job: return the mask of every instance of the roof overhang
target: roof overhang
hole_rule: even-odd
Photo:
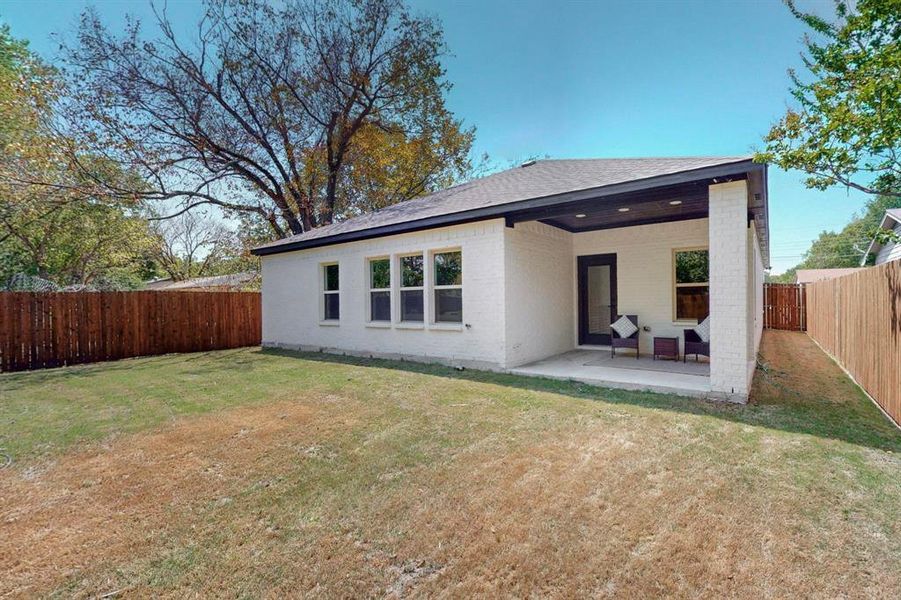
[[[757,225],[765,266],[769,267],[768,232],[768,214],[766,166],[747,159],[740,161],[602,186],[451,213],[305,240],[298,240],[277,245],[252,249],[254,255],[262,256],[340,244],[504,217],[509,224],[517,221],[547,218],[587,203],[595,205],[623,196],[695,184],[740,179],[747,179],[749,186],[749,219],[753,219]]]
[[[748,206],[749,218],[754,220],[764,268],[769,269],[771,265],[770,260],[769,214],[768,205],[768,170],[766,164],[755,164],[757,168],[748,172],[748,191],[749,195]]]
[[[896,217],[888,212],[886,212],[879,226],[880,229],[893,229],[897,224],[901,224],[901,219],[896,218]],[[867,250],[861,259],[860,265],[865,266],[868,256],[873,253],[877,253],[881,250],[882,244],[877,241],[876,236],[874,236],[869,245]],[[896,225],[891,225],[891,221],[895,221]]]

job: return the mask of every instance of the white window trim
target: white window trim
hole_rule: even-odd
[[[437,308],[437,303],[434,298],[437,290],[448,290],[459,289],[462,293],[463,287],[462,281],[463,275],[463,267],[462,248],[458,247],[438,249],[430,251],[428,264],[430,265],[429,296],[434,309],[430,313],[430,326],[435,329],[455,330],[462,329],[464,321],[464,317],[461,305],[461,319],[459,322],[455,321],[438,321],[436,312]],[[438,285],[434,265],[436,255],[457,252],[461,253],[461,283],[456,285]]]
[[[446,322],[435,322],[430,325],[430,330],[435,331],[463,331],[465,325],[461,322]]]
[[[319,321],[320,325],[329,326],[335,326],[339,324],[341,317],[342,310],[340,297],[341,285],[341,268],[338,261],[320,262],[319,269],[320,290],[319,301]],[[339,299],[339,314],[338,319],[327,319],[325,316],[325,295],[337,295]],[[338,290],[326,290],[326,271],[328,266],[338,266]]]
[[[680,287],[691,287],[706,286],[708,289],[708,298],[709,296],[709,246],[695,246],[693,247],[672,248],[672,270],[671,274],[672,278],[672,311],[673,323],[678,325],[699,324],[698,319],[684,318],[679,318],[677,314],[677,289]],[[699,250],[708,251],[708,281],[704,282],[684,283],[677,283],[676,276],[676,255],[680,252],[697,251]]]
[[[405,328],[417,329],[422,328],[427,320],[429,305],[427,300],[426,285],[428,274],[428,255],[424,250],[404,253],[396,255],[398,299],[395,314],[395,322]],[[413,321],[403,320],[402,307],[402,296],[404,291],[421,291],[423,300],[423,321]],[[403,286],[403,259],[409,257],[414,257],[421,256],[423,263],[423,286]]]
[[[367,293],[365,298],[366,306],[367,324],[376,327],[381,327],[390,326],[394,309],[393,278],[393,262],[390,255],[379,255],[365,258],[365,272]],[[372,314],[372,296],[373,292],[388,292],[389,296],[389,317],[385,320],[374,320]],[[376,288],[372,287],[372,263],[378,261],[384,261],[388,260],[389,272],[389,280],[388,287],[384,288]]]

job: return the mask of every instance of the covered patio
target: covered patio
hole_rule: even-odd
[[[507,240],[507,370],[511,373],[575,381],[610,387],[743,401],[747,400],[761,328],[759,292],[768,242],[765,169],[741,161],[732,166],[682,173],[677,180],[634,182],[634,188],[568,199],[506,214]],[[622,316],[636,325],[624,346],[610,325]],[[699,333],[693,329],[709,317],[700,361],[695,361]],[[613,358],[609,346],[620,345]],[[689,361],[682,360],[687,348]]]
[[[587,348],[583,347],[515,368],[510,369],[510,373],[554,379],[578,381],[593,385],[601,385],[620,389],[639,390],[699,397],[707,397],[710,393],[710,363],[703,359],[696,362],[693,357],[684,362],[680,360],[654,360],[651,356],[643,355],[637,359],[632,355],[623,354],[612,357],[609,348],[599,347]]]

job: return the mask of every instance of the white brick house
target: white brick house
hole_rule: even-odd
[[[255,248],[263,263],[263,344],[267,346],[435,362],[478,368],[559,376],[622,387],[663,389],[743,401],[747,398],[760,338],[763,270],[768,264],[766,167],[743,157],[553,160],[534,162],[424,197]],[[681,354],[684,332],[710,314],[709,364],[650,361],[656,338],[675,338]],[[638,316],[640,360],[623,352],[609,359],[610,323],[618,314]]]

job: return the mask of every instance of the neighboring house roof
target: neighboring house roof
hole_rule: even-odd
[[[162,278],[149,281],[144,283],[144,288],[148,290],[162,289],[174,282],[170,276],[166,278]]]
[[[171,291],[219,287],[240,288],[252,281],[258,274],[251,272],[237,273],[217,276],[201,277],[180,281],[174,281],[170,278],[152,281],[144,285],[146,289]]]
[[[865,269],[858,267],[851,267],[849,268],[810,269],[800,269],[796,271],[796,283],[808,283],[835,278],[850,274]]]
[[[762,222],[766,230],[766,198],[765,165],[753,163],[749,156],[714,157],[540,160],[532,162],[421,197],[292,236],[257,247],[252,253],[263,255],[365,239],[510,215],[516,211],[533,210],[572,202],[599,199],[608,196],[718,177],[762,173],[761,191],[757,194]],[[767,231],[761,231],[761,239],[766,263],[768,259]]]
[[[880,224],[880,229],[894,229],[900,225],[901,225],[901,208],[892,208],[887,210]],[[866,253],[864,255],[861,260],[861,265],[865,264],[868,257],[871,253],[878,253],[882,247],[882,244],[877,242],[875,235],[874,238],[871,242]]]

